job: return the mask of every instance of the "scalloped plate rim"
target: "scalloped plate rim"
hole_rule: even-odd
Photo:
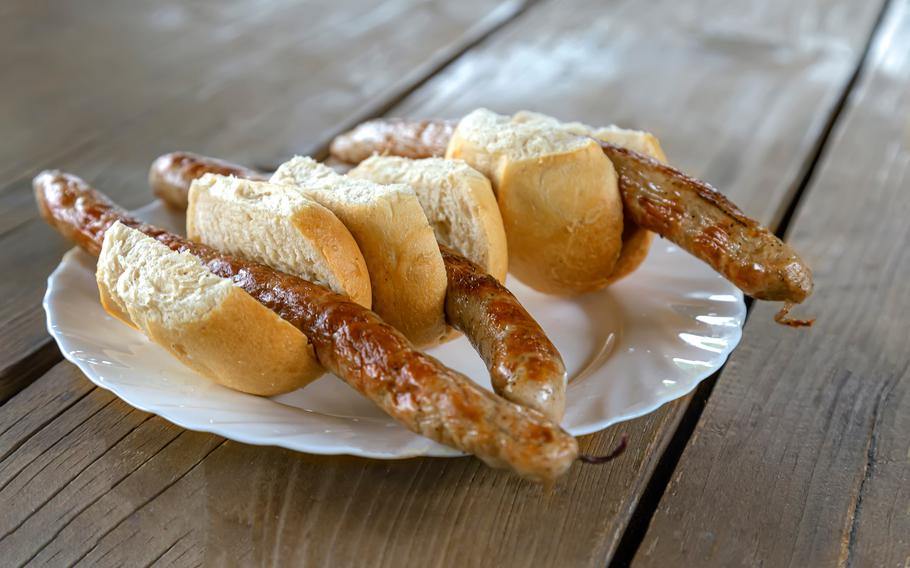
[[[107,380],[89,361],[76,357],[63,330],[55,326],[53,303],[59,292],[57,285],[62,273],[79,260],[72,257],[83,253],[76,247],[67,252],[47,280],[47,287],[42,302],[45,313],[47,330],[57,343],[64,358],[76,365],[95,385],[113,393],[128,404],[140,410],[155,414],[176,425],[190,430],[211,433],[231,440],[253,445],[274,446],[321,455],[351,455],[375,459],[405,459],[422,456],[441,457],[458,457],[466,454],[425,439],[426,444],[411,445],[396,452],[371,450],[362,446],[353,446],[340,439],[329,440],[330,444],[304,445],[292,443],[293,435],[274,435],[258,434],[250,435],[228,423],[208,422],[187,420],[163,408],[159,402],[144,400],[140,397],[132,396],[124,386]],[[619,414],[607,417],[597,422],[567,429],[573,434],[579,436],[595,433],[619,423],[647,415],[664,405],[690,393],[705,379],[717,372],[725,363],[740,341],[746,314],[746,309],[741,292],[730,285],[730,293],[737,306],[732,316],[736,321],[733,325],[725,325],[727,332],[723,337],[726,343],[722,349],[715,353],[713,362],[702,370],[690,373],[685,384],[653,396],[650,400],[643,400]]]

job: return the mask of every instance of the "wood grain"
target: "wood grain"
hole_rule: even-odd
[[[47,368],[24,363],[43,353],[48,341],[39,304],[46,278],[68,246],[38,219],[30,186],[31,177],[44,168],[68,169],[94,182],[127,207],[137,207],[152,200],[145,176],[151,161],[161,153],[182,149],[226,157],[245,163],[275,163],[297,151],[311,151],[343,125],[390,103],[464,48],[511,18],[525,6],[521,1],[468,0],[455,6],[441,0],[410,0],[366,5],[355,0],[262,3],[246,0],[225,8],[218,1],[188,5],[172,0],[149,3],[98,0],[66,3],[49,9],[43,2],[4,2],[0,28],[0,72],[8,87],[0,91],[0,121],[4,132],[0,147],[0,264],[16,268],[16,277],[0,279],[0,401]]]
[[[106,391],[92,387],[71,364],[59,365],[44,377],[48,379],[31,386],[4,407],[4,421],[9,424],[0,439],[4,452],[0,467],[0,500],[5,514],[0,519],[0,556],[3,565],[19,565],[30,560],[40,564],[70,565],[91,549],[94,537],[114,526],[141,503],[163,491],[222,442],[218,437],[185,431],[161,419],[133,409]],[[65,543],[67,547],[60,549],[52,543]]]
[[[224,443],[216,436],[186,432],[157,418],[131,409],[102,389],[86,389],[86,382],[74,365],[63,363],[9,402],[26,440],[0,462],[0,504],[4,511],[0,533],[0,556],[14,566],[32,557],[35,562],[68,565],[81,559],[89,565],[106,562],[122,565],[146,563],[176,546],[194,558],[203,553],[207,563],[280,563],[292,559],[332,565],[358,565],[363,558],[377,559],[376,565],[397,566],[406,558],[429,559],[438,566],[455,554],[470,566],[486,562],[581,565],[602,562],[597,549],[577,545],[615,537],[607,528],[621,512],[611,494],[640,492],[644,478],[596,467],[577,467],[550,492],[502,471],[491,470],[473,458],[385,461],[303,455],[285,450]],[[41,410],[50,396],[44,385],[54,383],[60,400],[75,401],[49,424],[46,416],[60,409]],[[621,428],[597,442],[583,441],[584,450],[603,453],[617,443]],[[476,546],[465,549],[462,534],[472,533]],[[660,454],[661,446],[646,447],[649,453]],[[631,423],[640,427],[654,416]]]
[[[786,211],[824,126],[856,66],[883,2],[777,1],[749,5],[717,1],[611,2],[608,7],[595,0],[552,1],[501,32],[486,49],[474,49],[390,111],[391,115],[419,117],[459,117],[480,106],[506,113],[527,109],[597,125],[611,124],[654,132],[675,166],[715,185],[753,217],[775,227]]]
[[[910,170],[910,2],[894,0],[870,53],[870,59],[799,208],[789,239],[816,269],[817,293],[806,309],[818,315],[817,325],[807,332],[780,331],[770,322],[771,306],[758,306],[746,326],[744,339],[720,379],[636,557],[636,565],[697,564],[703,566],[759,565],[774,566],[907,566],[910,561],[910,369],[906,339],[910,330],[910,258],[907,254]]]
[[[27,346],[28,352],[19,360],[4,367],[2,373],[3,380],[0,380],[0,406],[12,396],[29,384],[37,377],[42,375],[60,360],[60,353],[55,343],[49,342],[36,345]],[[10,325],[16,325],[16,322],[11,322]]]
[[[92,384],[85,380],[73,384],[72,388],[61,389],[57,379],[57,374],[52,371],[44,376],[44,380],[40,381],[8,404],[4,405],[0,417],[0,459],[5,461],[13,451],[19,448],[39,430],[55,420],[58,416],[93,390]]]
[[[190,117],[208,132],[206,137],[185,139],[177,135],[158,141],[162,148],[183,143],[226,151],[237,137],[244,138],[234,157],[254,161],[258,159],[285,155],[368,107],[395,96],[410,81],[421,79],[436,59],[507,18],[522,6],[520,2],[466,1],[455,8],[439,1],[403,0],[376,6],[350,0],[317,0],[304,3],[282,0],[266,3],[244,0],[225,7],[219,2],[197,2],[190,6],[174,0],[153,3],[85,0],[56,5],[21,1],[6,3],[0,27],[6,50],[2,68],[9,85],[0,95],[0,107],[16,135],[4,137],[0,145],[0,172],[5,180],[29,173],[36,167],[89,146],[107,145],[117,132],[163,121],[166,127],[180,129]],[[248,128],[253,124],[269,126],[268,136],[258,135],[258,144],[250,144]],[[219,124],[218,137],[212,136],[211,122]]]
[[[31,501],[0,493],[0,508],[9,500],[16,528],[0,542],[0,553],[15,538],[17,554],[43,560],[136,565],[160,558],[216,564],[304,562],[337,565],[519,565],[602,565],[611,557],[686,406],[683,399],[649,415],[582,440],[583,449],[596,453],[612,448],[622,434],[630,435],[631,449],[618,461],[601,467],[577,467],[550,492],[469,459],[421,459],[386,462],[301,455],[282,450],[224,443],[198,462],[184,461],[179,478],[156,454],[132,472],[135,461],[121,465],[115,474],[125,493],[108,490],[129,504],[108,518],[97,504],[107,499],[103,484],[85,493],[66,490],[80,472],[70,469],[49,478],[51,490],[73,500],[63,523],[43,533],[30,518],[51,519],[61,505],[42,491]],[[654,130],[662,137],[672,161],[722,187],[762,220],[775,225],[807,166],[818,137],[856,64],[880,3],[770,2],[748,9],[719,2],[599,2],[574,0],[539,4],[421,88],[392,113],[456,116],[480,104],[503,110],[529,108],[596,123],[611,122]],[[48,453],[64,431],[93,427],[113,411],[100,409],[87,420],[82,417],[104,403],[103,395],[91,393],[31,436]],[[124,435],[106,441],[109,450],[91,449],[99,461],[134,452],[136,443],[163,453],[180,439],[164,428],[153,440],[148,419]],[[73,161],[97,173],[122,159],[116,143],[104,152],[88,150]],[[17,478],[30,467],[12,453],[9,484],[31,485]],[[239,140],[214,151],[230,158],[243,151]],[[197,446],[207,452],[219,439],[201,435]],[[151,133],[135,133],[155,141],[166,133],[150,123]],[[52,371],[58,376],[78,373],[63,363]],[[134,174],[125,168],[119,174],[125,185]],[[154,491],[133,497],[148,482]],[[129,480],[148,471],[143,483]],[[176,129],[213,128],[188,124]],[[654,22],[665,24],[654,34]]]

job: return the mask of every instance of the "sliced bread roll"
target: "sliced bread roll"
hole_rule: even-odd
[[[228,280],[211,274],[197,257],[187,253],[177,253],[151,238],[118,222],[106,231],[98,263],[96,276],[102,304],[108,313],[141,331],[189,367],[218,383],[233,389],[257,395],[269,396],[292,391],[309,383],[324,373],[304,335]]]
[[[211,246],[229,254],[245,257],[324,286],[368,308],[372,305],[369,275],[364,259],[353,237],[341,221],[329,210],[296,191],[267,182],[210,174],[192,181],[187,212],[187,231],[189,238]]]
[[[483,109],[478,109],[461,119],[448,145],[446,158],[463,160],[489,178],[496,193],[508,240],[510,270],[521,280],[540,291],[557,294],[575,294],[597,289],[605,285],[613,272],[622,247],[623,215],[615,170],[596,142],[568,131],[532,121],[524,122]]]
[[[656,137],[652,134],[642,131],[623,129],[613,125],[599,128],[576,122],[564,123],[554,118],[541,114],[522,110],[513,117],[516,122],[535,124],[540,126],[563,129],[574,134],[593,137],[640,153],[666,163],[666,157]],[[611,275],[605,284],[609,284],[618,280],[637,269],[646,257],[653,238],[653,233],[625,220],[624,225],[622,250]]]
[[[527,111],[520,111],[513,116],[516,122],[539,125],[543,127],[550,127],[561,128],[577,135],[590,136],[643,154],[666,163],[666,157],[656,136],[648,132],[621,128],[614,125],[603,127],[596,127],[578,122],[562,122],[557,119],[544,114]]]
[[[446,328],[443,309],[447,282],[445,269],[435,236],[414,191],[406,185],[384,185],[340,175],[329,168],[309,158],[296,157],[279,167],[270,180],[274,184],[289,186],[332,211],[351,232],[362,253],[369,271],[373,299],[372,307],[385,321],[398,329],[418,347],[438,343],[446,336]]]
[[[383,184],[404,183],[414,190],[436,236],[437,241],[456,250],[480,266],[500,281],[504,283],[508,266],[508,255],[505,232],[496,199],[489,181],[485,176],[462,161],[433,158],[415,160],[406,158],[389,156],[372,156],[347,174],[352,177],[366,179]]]

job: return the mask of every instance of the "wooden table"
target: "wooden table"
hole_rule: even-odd
[[[685,0],[394,1],[372,7],[354,0],[222,3],[9,0],[0,7],[0,267],[0,565],[147,565],[588,566],[619,565],[910,566],[910,159],[910,0],[768,0],[764,2]],[[811,331],[787,329],[772,323],[775,306],[753,303],[741,344],[724,369],[690,395],[641,418],[581,439],[584,450],[602,453],[627,434],[631,447],[622,458],[604,467],[578,467],[549,491],[468,458],[385,461],[303,455],[276,448],[253,447],[182,429],[130,407],[91,383],[62,358],[44,330],[43,282],[68,246],[37,218],[29,181],[40,168],[57,167],[83,175],[129,208],[150,201],[144,173],[155,155],[182,148],[254,165],[272,165],[295,153],[321,154],[332,135],[363,119],[381,114],[456,117],[479,105],[505,112],[526,108],[596,124],[615,123],[658,133],[673,164],[714,184],[796,246],[815,270],[818,291],[802,312],[819,317]]]

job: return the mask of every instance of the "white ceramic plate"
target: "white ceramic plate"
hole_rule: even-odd
[[[739,340],[746,311],[741,292],[700,262],[666,241],[657,240],[642,268],[607,290],[569,299],[539,294],[511,278],[507,285],[546,330],[564,358],[570,378],[564,427],[575,436],[595,432],[618,422],[641,416],[691,391],[699,382],[719,369]],[[48,327],[65,357],[75,363],[96,385],[110,390],[131,405],[156,414],[185,428],[215,433],[240,442],[277,446],[318,454],[346,454],[385,459],[419,456],[452,456],[460,453],[407,431],[336,377],[328,374],[301,390],[270,399],[231,391],[196,375],[138,332],[106,315],[99,303],[94,276],[95,259],[76,249],[68,252],[49,279],[44,302]],[[489,389],[487,370],[465,338],[431,349],[429,353]],[[136,213],[151,222],[182,232],[182,221],[155,203]]]

